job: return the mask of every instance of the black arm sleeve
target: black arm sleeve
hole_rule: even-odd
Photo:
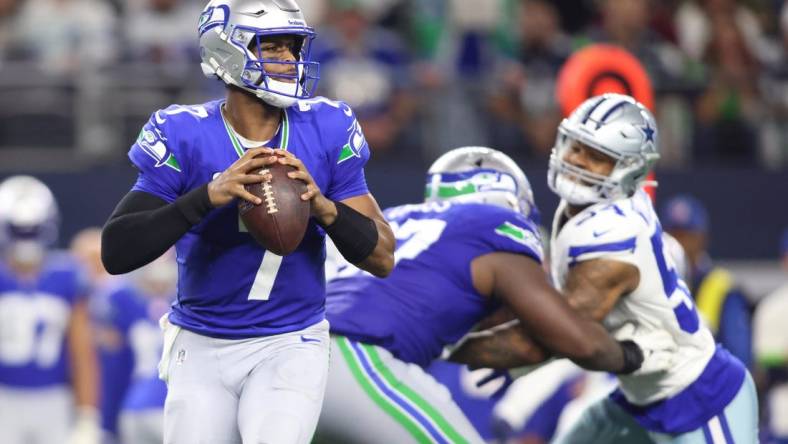
[[[352,264],[357,265],[366,259],[375,249],[379,236],[375,222],[370,218],[341,202],[335,202],[337,210],[337,217],[331,225],[322,227],[331,238],[338,250],[346,260]]]
[[[185,194],[170,204],[155,196],[145,192],[131,191],[122,199],[103,228],[102,235],[101,257],[105,268],[111,274],[120,274],[132,271],[156,259],[168,249],[193,226],[197,224],[212,208],[208,195],[206,184]]]

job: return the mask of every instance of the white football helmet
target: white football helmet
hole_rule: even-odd
[[[209,77],[216,76],[226,83],[250,92],[272,106],[283,108],[291,106],[298,100],[312,97],[319,78],[319,64],[310,60],[311,43],[315,36],[314,30],[307,26],[304,17],[297,4],[292,0],[211,0],[202,12],[199,21],[199,41],[203,72]],[[288,61],[262,58],[261,39],[277,35],[288,35],[297,37],[297,47],[292,49],[296,60]],[[274,74],[266,71],[264,65],[287,65],[292,67],[292,74]]]
[[[562,121],[558,129],[557,139],[550,158],[548,174],[548,184],[552,191],[571,204],[584,205],[633,195],[645,179],[652,166],[659,158],[658,149],[657,126],[653,115],[641,104],[628,95],[610,93],[587,99],[567,118]],[[599,175],[570,164],[563,159],[574,142],[580,142],[614,159],[616,163],[609,176]]]
[[[525,174],[509,156],[492,148],[473,146],[453,149],[437,159],[428,170],[424,201],[429,202],[446,200],[451,201],[485,203],[505,207],[521,213],[527,217],[538,220],[538,212],[535,207],[531,186]]]
[[[0,244],[15,260],[28,263],[32,263],[40,261],[47,247],[52,246],[56,242],[58,235],[59,212],[53,195],[48,187],[44,183],[33,177],[24,175],[11,176],[0,184]]]

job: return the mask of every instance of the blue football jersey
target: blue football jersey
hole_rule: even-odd
[[[134,353],[134,369],[132,381],[123,404],[123,411],[136,410],[163,409],[167,391],[166,383],[159,379],[157,365],[162,353],[163,339],[158,323],[159,318],[167,311],[168,302],[172,299],[153,297],[142,297],[138,301],[138,306],[135,312],[135,318],[130,326],[128,338]]]
[[[295,252],[284,257],[268,253],[254,241],[241,224],[236,203],[232,203],[211,212],[176,243],[179,272],[177,296],[170,317],[172,323],[203,335],[232,339],[277,334],[304,328],[324,319],[325,287],[324,265],[325,255],[325,234],[312,219],[303,240]],[[129,152],[129,157],[140,172],[133,189],[155,195],[168,202],[208,182],[238,159],[248,147],[243,146],[221,114],[222,101],[213,101],[202,105],[184,106],[174,105],[153,114]],[[300,102],[284,111],[278,133],[266,146],[287,149],[302,161],[326,197],[338,201],[368,193],[363,168],[369,157],[369,150],[358,122],[350,108],[344,103],[318,98]]]
[[[140,317],[139,301],[141,297],[125,278],[115,278],[98,288],[90,297],[90,310],[93,323],[95,340],[100,371],[99,407],[101,415],[102,428],[113,434],[117,434],[117,418],[130,384],[134,363],[134,354],[128,339],[128,332],[133,322]]]
[[[22,280],[4,264],[0,262],[0,384],[22,388],[35,388],[68,383],[70,379],[66,336],[73,306],[87,294],[87,287],[84,273],[71,257],[61,254],[54,254],[47,258],[37,276],[31,280]]]
[[[384,347],[401,360],[425,366],[440,354],[445,345],[455,343],[479,321],[497,307],[498,303],[479,294],[474,287],[471,274],[471,261],[477,257],[494,252],[508,252],[526,255],[541,263],[543,253],[537,228],[522,215],[501,207],[481,204],[456,204],[439,202],[390,208],[384,213],[394,232],[397,241],[394,271],[385,279],[379,279],[349,266],[328,283],[326,308],[332,331],[355,340]]]

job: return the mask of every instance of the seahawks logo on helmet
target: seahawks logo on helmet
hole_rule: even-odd
[[[198,35],[201,36],[209,30],[220,25],[224,29],[226,27],[230,13],[228,5],[220,5],[218,6],[210,6],[205,9],[199,17],[198,28]]]
[[[165,139],[160,135],[156,129],[152,130],[143,128],[138,137],[137,143],[144,152],[156,161],[155,167],[166,166],[176,171],[181,172],[180,166],[177,160],[169,150],[164,142]]]

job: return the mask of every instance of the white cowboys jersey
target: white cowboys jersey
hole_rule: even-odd
[[[634,324],[637,335],[663,328],[672,334],[678,346],[675,366],[663,374],[651,375],[623,375],[619,377],[621,388],[627,400],[632,404],[643,405],[674,396],[696,380],[710,361],[716,347],[712,335],[700,321],[691,296],[685,284],[677,275],[674,262],[663,246],[661,226],[649,199],[643,191],[638,191],[633,197],[591,205],[564,223],[566,202],[562,201],[556,211],[551,238],[551,271],[555,284],[563,291],[570,268],[579,262],[601,258],[629,263],[638,268],[640,275],[639,285],[632,293],[622,296],[602,322],[613,335],[626,324]]]

